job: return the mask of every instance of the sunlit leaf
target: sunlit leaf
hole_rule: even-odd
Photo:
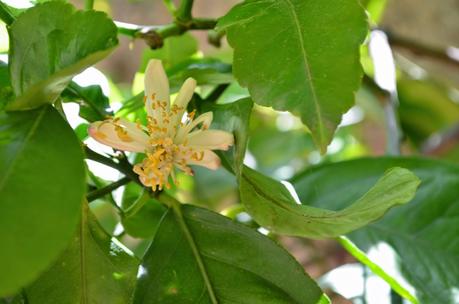
[[[359,47],[366,35],[367,26],[365,13],[358,0],[337,0],[325,1],[303,0],[248,0],[235,6],[227,15],[220,19],[218,26],[220,31],[226,31],[229,43],[235,49],[233,67],[235,76],[241,85],[248,88],[254,101],[262,105],[271,106],[277,110],[287,110],[299,115],[312,132],[313,137],[318,146],[324,151],[331,140],[334,132],[341,119],[342,114],[352,106],[354,99],[353,95],[360,83],[361,71],[359,60]]]
[[[51,1],[34,7],[19,15],[9,29],[10,39],[10,49],[9,57],[12,85],[18,98],[7,106],[9,110],[19,110],[35,108],[45,103],[52,103],[65,88],[75,75],[107,56],[117,44],[117,29],[113,22],[103,12],[89,11],[77,11],[72,5],[61,2]],[[96,29],[91,31],[87,29]]]

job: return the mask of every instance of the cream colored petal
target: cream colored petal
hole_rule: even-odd
[[[219,168],[221,164],[221,161],[217,154],[210,150],[204,150],[200,152],[203,153],[202,159],[197,160],[189,158],[187,159],[187,163],[191,165],[197,165],[205,167],[212,170],[215,170]]]
[[[189,147],[195,148],[215,150],[226,150],[234,144],[234,138],[233,134],[225,131],[219,130],[200,130],[189,134],[187,137],[188,141],[187,142]]]
[[[191,99],[193,94],[196,87],[196,82],[197,81],[192,78],[188,78],[184,83],[181,88],[177,96],[174,101],[172,108],[173,110],[175,106],[177,109],[175,114],[174,112],[175,118],[176,116],[175,123],[180,123],[181,120],[188,104]]]
[[[190,123],[186,125],[179,127],[177,134],[175,138],[174,143],[179,144],[183,144],[187,136],[194,128],[200,124],[202,124],[203,128],[206,129],[209,127],[212,121],[213,117],[213,113],[211,112],[206,112],[198,117]]]
[[[120,118],[119,120],[114,120],[100,121],[90,124],[88,131],[89,135],[96,140],[101,143],[116,149],[125,151],[136,152],[144,152],[148,147],[149,136],[137,128],[135,124]]]
[[[155,109],[161,109],[161,106],[168,110],[170,105],[169,94],[169,82],[161,61],[156,59],[151,59],[148,64],[145,73],[145,85],[146,107],[147,112],[150,117],[155,117],[159,116],[155,113]],[[159,107],[157,106],[158,102],[161,103]]]

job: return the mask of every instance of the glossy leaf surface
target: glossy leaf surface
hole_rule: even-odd
[[[85,173],[82,150],[78,141],[72,130],[55,109],[49,105],[36,110],[21,112],[0,114],[0,246],[0,295],[10,294],[31,281],[54,260],[70,241],[80,216],[80,206],[85,190]]]
[[[18,98],[7,106],[9,110],[19,110],[36,108],[45,103],[53,103],[75,75],[107,56],[117,44],[117,28],[105,13],[93,11],[77,11],[71,4],[53,1],[32,7],[20,15],[9,29],[10,39],[10,50],[9,57],[12,86]],[[92,31],[87,29],[98,29]]]
[[[358,1],[350,0],[315,1],[311,0],[249,0],[237,5],[217,23],[219,30],[226,31],[229,43],[235,49],[233,66],[234,74],[241,85],[248,88],[254,101],[262,105],[271,106],[277,110],[288,110],[298,115],[311,131],[315,141],[323,152],[331,140],[335,130],[341,119],[341,115],[352,106],[354,99],[353,95],[359,86],[361,75],[361,69],[359,61],[359,47],[365,37],[367,30],[366,16]]]
[[[180,215],[170,210],[163,220],[152,244],[145,257],[141,267],[142,271],[136,290],[134,303],[242,303],[252,304],[263,303],[310,303],[317,304],[323,293],[313,280],[306,274],[301,266],[284,250],[271,240],[255,231],[215,213],[200,208],[184,205]],[[202,265],[196,260],[196,253],[201,257]],[[322,297],[323,304],[328,302]]]

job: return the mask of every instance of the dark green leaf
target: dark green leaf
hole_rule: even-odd
[[[325,1],[303,0],[249,0],[237,5],[217,23],[219,30],[226,30],[229,44],[235,49],[234,58],[234,74],[241,85],[248,88],[254,101],[262,105],[271,106],[277,110],[287,110],[299,115],[312,132],[315,141],[324,152],[342,116],[353,105],[354,93],[359,86],[362,72],[359,61],[359,47],[366,35],[367,27],[365,12],[357,0],[335,0]]]
[[[202,59],[191,59],[181,63],[172,68],[167,71],[170,79],[171,90],[178,90],[185,80],[190,77],[194,78],[197,82],[198,85],[216,85],[230,83],[233,81],[233,77],[231,73],[232,69],[231,65],[224,63],[219,60],[211,58],[204,58]]]
[[[365,193],[354,201],[349,207],[338,211],[317,208],[298,204],[284,185],[245,166],[240,181],[241,199],[247,210],[259,224],[277,233],[300,236],[311,238],[327,238],[339,236],[364,226],[382,217],[390,207],[407,203],[412,199],[420,180],[408,170],[401,168],[393,168],[385,172],[383,176],[371,187],[364,187]],[[316,185],[312,183],[309,187],[315,189]]]
[[[80,206],[85,190],[85,175],[82,149],[72,130],[55,109],[50,106],[46,106],[37,110],[22,112],[0,114],[0,196],[0,241],[1,245],[0,256],[0,295],[10,294],[31,281],[53,261],[65,247],[73,234],[80,216]]]
[[[459,166],[452,163],[416,158],[379,158],[377,159],[363,159],[321,166],[307,171],[292,181],[300,198],[316,207],[334,209],[345,208],[364,193],[366,189],[372,185],[384,171],[393,166],[402,166],[414,172],[422,181],[420,187],[411,203],[391,210],[383,219],[348,235],[348,238],[366,253],[383,245],[394,250],[394,261],[387,252],[383,256],[372,261],[381,266],[383,270],[395,276],[400,271],[404,279],[414,286],[416,295],[420,303],[457,303],[457,291],[459,287],[459,244],[458,240],[459,230]],[[389,260],[397,269],[384,267]]]
[[[126,208],[122,218],[122,224],[128,234],[134,237],[141,238],[150,238],[154,236],[160,223],[160,222],[166,211],[163,205],[155,199],[151,198],[149,192],[144,192],[127,208]],[[130,187],[141,188],[137,184]],[[137,190],[137,195],[143,191]]]
[[[104,120],[108,116],[112,116],[112,112],[110,110],[109,99],[104,94],[100,86],[94,85],[86,87],[81,87],[74,83],[71,83],[68,88],[64,91],[63,96],[66,100],[75,102],[79,101],[79,115],[83,118],[90,122],[98,121],[99,120]]]
[[[11,85],[8,68],[8,65],[0,61],[0,110],[1,110],[5,107],[7,103],[13,99],[14,99],[14,93],[12,88]]]
[[[136,277],[138,264],[136,259],[126,253],[123,248],[114,243],[109,235],[104,231],[86,205],[83,205],[82,221],[73,241],[51,268],[46,271],[39,279],[26,289],[27,297],[30,303],[101,303],[122,304],[131,303]]]
[[[235,140],[235,144],[230,150],[219,153],[225,159],[223,160],[224,164],[229,164],[231,170],[239,175],[242,166],[247,145],[248,136],[248,127],[253,104],[252,100],[250,98],[246,98],[227,104],[202,103],[201,113],[210,111],[213,112],[213,120],[210,128],[224,130],[233,133]]]
[[[289,254],[270,239],[249,228],[207,210],[190,206],[183,206],[179,212],[168,211],[160,226],[153,243],[147,253],[141,266],[144,272],[139,279],[135,295],[134,303],[227,303],[253,304],[262,303],[288,303],[317,304],[323,293],[313,280],[305,273],[303,269]],[[200,257],[202,264],[200,267],[196,254]],[[323,304],[329,302],[322,297]],[[215,298],[211,300],[210,294],[214,294]],[[208,279],[207,285],[203,277]]]
[[[117,28],[105,13],[93,11],[76,11],[72,5],[61,2],[52,1],[32,7],[19,16],[9,29],[11,51],[9,57],[12,85],[18,98],[7,106],[12,110],[36,108],[45,103],[52,103],[64,89],[74,76],[108,55],[117,44]]]
[[[123,102],[122,107],[116,112],[116,116],[120,117],[125,116],[140,109],[143,109],[145,105],[144,100],[144,92],[141,93],[136,95]]]

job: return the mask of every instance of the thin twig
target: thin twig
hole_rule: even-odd
[[[132,180],[131,179],[127,177],[123,177],[123,178],[104,187],[99,189],[94,190],[88,193],[87,197],[87,201],[89,202],[93,201],[110,193],[120,187],[130,182]]]
[[[99,154],[89,148],[89,147],[85,146],[85,148],[86,158],[95,161],[113,168],[116,169],[128,177],[128,178],[142,186],[143,186],[138,177],[132,170],[132,166],[129,162],[125,161],[121,162],[116,162],[112,159]]]
[[[180,6],[178,8],[175,13],[175,17],[177,21],[185,23],[191,20],[192,20],[192,14],[193,0],[181,0]]]
[[[199,18],[194,18],[186,22],[179,22],[177,21],[170,24],[162,25],[138,25],[121,22],[115,22],[118,28],[118,33],[134,38],[142,39],[153,49],[162,47],[165,39],[172,36],[178,36],[190,30],[210,30],[215,28],[217,22],[215,19]]]

